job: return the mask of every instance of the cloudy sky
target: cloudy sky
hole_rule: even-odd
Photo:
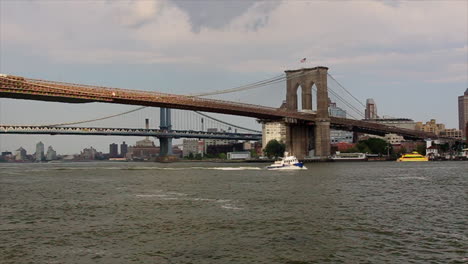
[[[35,78],[185,94],[229,88],[279,75],[286,69],[322,65],[330,68],[329,72],[361,101],[371,97],[376,101],[380,115],[411,118],[417,121],[427,121],[434,118],[450,127],[458,127],[457,98],[468,86],[468,1],[461,0],[431,1],[292,1],[179,1],[173,0],[149,1],[20,1],[0,0],[0,72]],[[0,99],[0,123],[39,124],[79,120],[125,111],[133,107],[100,104],[74,105],[6,99]],[[132,143],[138,138],[42,136],[4,136],[0,137],[0,150],[14,150],[21,145],[32,153],[36,141],[42,140],[46,146],[52,145],[61,153],[76,153],[84,147],[93,145],[107,152],[109,143],[125,140]],[[300,65],[299,60],[305,57],[308,63]],[[125,121],[115,121],[121,126],[127,126]],[[256,124],[253,120],[240,122]]]

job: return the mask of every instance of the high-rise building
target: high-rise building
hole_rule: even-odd
[[[48,161],[57,159],[56,151],[51,147],[53,146],[49,146],[46,154],[46,160],[48,160]]]
[[[267,122],[262,124],[262,147],[265,148],[269,141],[275,139],[279,142],[281,142],[285,143],[286,141],[286,124],[282,122]]]
[[[118,145],[114,143],[113,143],[109,145],[109,157],[112,158],[117,158],[119,156],[118,153]]]
[[[366,119],[377,119],[378,117],[377,112],[377,108],[375,103],[373,99],[371,98],[370,98],[366,100],[365,118]]]
[[[191,139],[184,139],[183,142],[183,157],[186,157],[190,155],[191,152],[192,154],[193,155],[199,154],[203,155],[204,149],[204,142],[203,140]]]
[[[329,105],[329,115],[335,117],[346,118],[346,111],[342,109],[339,107],[337,107],[336,103],[332,102],[330,102]]]
[[[98,152],[92,147],[88,148],[83,149],[80,155],[81,159],[86,160],[95,160],[98,156]]]
[[[468,88],[467,88],[463,95],[458,97],[458,101],[459,119],[459,129],[463,131],[464,133],[462,134],[466,134],[466,127],[468,123]]]
[[[44,145],[41,141],[37,143],[36,146],[35,160],[38,161],[42,161],[44,158]]]
[[[330,139],[332,144],[344,142],[348,143],[352,143],[353,141],[353,133],[348,131],[330,129]],[[346,118],[347,116],[346,110],[344,110],[337,106],[336,103],[332,102],[329,99],[329,115],[333,117]]]
[[[125,142],[125,140],[120,146],[120,151],[121,151],[120,153],[121,157],[125,158],[128,151],[128,146]]]
[[[15,160],[22,161],[26,160],[27,156],[27,153],[25,149],[21,147],[20,148],[16,150],[15,156]]]

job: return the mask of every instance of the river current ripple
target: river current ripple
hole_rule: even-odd
[[[330,163],[308,164],[309,170],[292,172],[273,172],[262,169],[267,164],[175,163],[171,164],[137,163],[0,164],[0,263],[287,263],[291,264],[310,263],[468,263],[467,246],[467,218],[468,162],[453,162],[400,163],[392,162]]]

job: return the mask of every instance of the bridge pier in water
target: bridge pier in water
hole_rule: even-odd
[[[285,118],[286,128],[286,151],[300,159],[309,156],[310,150],[313,150],[313,156],[323,158],[327,158],[330,154],[330,120],[328,112],[328,101],[327,74],[328,68],[320,66],[313,68],[304,68],[296,70],[289,70],[285,71],[287,77],[286,110],[297,111],[298,107],[297,97],[298,88],[301,86],[302,110],[306,112],[308,111],[312,112],[312,88],[314,84],[317,88],[317,104],[316,119],[314,123],[302,122],[300,123],[296,120]]]
[[[160,153],[158,159],[160,161],[174,161],[175,159],[172,152],[172,138],[170,137],[159,137],[160,147]],[[172,130],[171,115],[171,109],[169,108],[162,108],[161,106],[160,111],[160,129],[169,131]]]

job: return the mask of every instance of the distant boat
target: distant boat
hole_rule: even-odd
[[[430,160],[426,157],[422,155],[417,152],[413,152],[410,154],[405,154],[401,156],[401,157],[397,159],[397,162],[422,162]]]
[[[266,167],[269,170],[305,170],[307,169],[302,162],[299,162],[297,158],[294,156],[288,156],[288,154],[286,151],[285,156],[285,157],[280,159],[279,161],[275,161],[275,163],[271,165]]]
[[[125,158],[109,158],[109,161],[113,161],[124,162],[129,161]]]
[[[333,161],[366,161],[367,159],[367,158],[366,154],[362,153],[342,153],[337,151],[337,152],[329,158]]]

